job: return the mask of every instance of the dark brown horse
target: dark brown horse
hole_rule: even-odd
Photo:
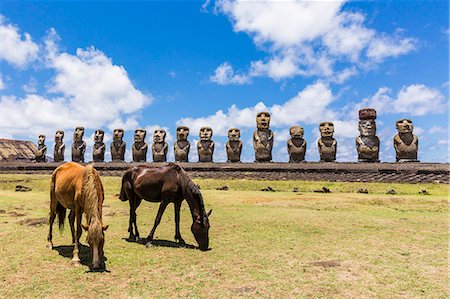
[[[53,172],[51,181],[50,196],[50,205],[48,247],[52,249],[52,229],[53,223],[57,214],[60,229],[62,229],[65,221],[66,209],[70,209],[69,219],[74,247],[72,262],[79,266],[80,263],[79,254],[79,242],[82,232],[82,228],[87,231],[87,241],[90,245],[92,260],[92,269],[99,269],[103,261],[104,231],[109,227],[103,225],[102,218],[102,205],[104,198],[104,190],[99,176],[96,170],[90,165],[85,167],[77,163],[72,162],[68,162],[56,168]],[[86,217],[87,225],[82,224],[82,214],[85,213]],[[75,218],[77,226],[75,237]]]
[[[168,204],[174,202],[175,212],[175,238],[181,245],[186,243],[181,237],[179,225],[180,219],[180,210],[183,199],[186,199],[192,215],[193,223],[190,229],[199,245],[199,249],[204,251],[208,249],[209,245],[209,238],[208,233],[210,227],[208,217],[211,213],[206,214],[203,199],[198,187],[194,184],[185,171],[178,165],[172,163],[162,167],[155,167],[144,165],[136,166],[126,171],[122,179],[122,186],[120,194],[120,199],[124,201],[128,200],[130,205],[129,236],[129,240],[139,240],[139,234],[136,222],[136,210],[140,204],[142,199],[152,202],[160,202],[159,209],[153,227],[146,240],[146,246],[151,247],[155,231]]]

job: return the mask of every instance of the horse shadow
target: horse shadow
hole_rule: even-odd
[[[79,256],[81,265],[89,267],[89,271],[86,272],[109,272],[106,268],[106,264],[101,268],[97,270],[93,271],[91,264],[91,252],[89,246],[80,243],[79,246]],[[74,245],[62,245],[58,246],[54,246],[52,250],[56,250],[59,254],[59,255],[69,259],[72,259],[73,255]],[[108,261],[106,256],[104,256],[104,257],[104,262]]]
[[[191,244],[184,243],[180,243],[173,241],[161,239],[156,239],[152,240],[152,246],[157,247],[178,248],[197,249],[197,247]],[[147,242],[146,238],[139,238],[138,240],[126,238],[121,238],[124,240],[130,243],[136,243],[145,246]]]

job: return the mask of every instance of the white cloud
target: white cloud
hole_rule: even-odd
[[[22,85],[22,89],[28,94],[32,94],[37,92],[37,80],[33,77],[32,76],[27,84]]]
[[[248,77],[244,75],[235,74],[233,69],[231,65],[227,62],[225,62],[216,68],[215,73],[214,75],[210,77],[210,81],[221,85],[236,84],[240,85],[249,83],[250,82],[249,77]]]
[[[422,84],[414,84],[406,87],[404,86],[399,92],[397,98],[394,102],[394,107],[397,112],[404,113],[408,113],[412,115],[417,116],[424,115],[428,113],[443,113],[447,111],[445,102],[444,101],[444,97],[439,90],[430,88]]]
[[[6,84],[4,83],[2,74],[0,74],[0,90],[2,90],[6,88]]]
[[[364,26],[366,16],[361,13],[343,10],[343,6],[346,1],[306,1],[302,0],[290,1],[245,1],[225,0],[215,2],[214,12],[220,11],[229,18],[235,32],[245,32],[250,36],[257,47],[269,55],[264,59],[250,62],[250,69],[238,76],[241,80],[211,80],[216,83],[227,82],[226,84],[241,84],[244,77],[247,84],[252,77],[267,76],[275,80],[279,80],[296,76],[316,76],[328,79],[332,82],[341,83],[357,73],[358,69],[365,69],[384,60],[389,57],[397,57],[413,51],[416,47],[416,40],[412,38],[405,38],[398,31],[392,36]],[[216,69],[216,77],[218,70],[227,71],[226,75],[221,76],[227,79],[234,78],[234,72],[230,64],[226,61],[225,68],[223,64]],[[209,7],[209,2],[204,4]]]
[[[21,34],[16,26],[11,24],[6,24],[4,17],[0,13],[0,39],[1,43],[0,50],[0,60],[4,60],[12,64],[17,67],[25,67],[29,63],[37,59],[39,48],[37,44],[32,41],[31,36],[27,33]]]
[[[446,133],[448,132],[448,128],[438,126],[434,126],[429,129],[429,133],[432,134]]]

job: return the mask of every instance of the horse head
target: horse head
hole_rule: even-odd
[[[209,249],[209,230],[210,226],[208,218],[211,214],[212,210],[210,210],[207,214],[203,215],[198,215],[195,219],[191,227],[191,230],[196,240],[199,245],[199,249],[203,251],[205,251]]]
[[[88,225],[81,224],[83,228],[87,233],[87,241],[89,245],[91,250],[92,264],[92,269],[96,270],[100,268],[100,267],[103,262],[103,256],[104,254],[103,249],[105,240],[104,231],[107,231],[108,225],[104,226],[98,218]]]

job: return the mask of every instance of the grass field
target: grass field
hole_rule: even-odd
[[[144,245],[126,242],[129,210],[127,202],[122,202],[117,198],[121,178],[103,177],[106,195],[104,206],[105,223],[109,225],[105,243],[106,272],[89,272],[90,253],[88,247],[83,245],[81,255],[83,266],[77,268],[71,264],[72,247],[69,226],[62,235],[55,229],[53,251],[46,248],[50,175],[0,175],[0,297],[7,298],[45,297],[56,298],[81,297],[144,297],[165,298],[169,297],[220,298],[246,297],[257,298],[374,298],[448,298],[448,186],[435,184],[419,185],[283,181],[273,182],[242,180],[195,180],[201,187],[207,210],[211,209],[210,251],[204,252],[188,248],[179,248],[173,243],[174,229],[174,210],[169,206],[155,235],[160,245],[147,249]],[[159,205],[144,202],[138,210],[138,223],[142,237],[148,235]],[[191,219],[187,204],[183,203],[181,219],[181,232],[187,243],[196,245],[190,230]],[[19,184],[31,187],[32,192],[14,192],[14,187]],[[325,186],[333,192],[325,194],[312,192]],[[366,188],[370,194],[356,193],[359,188]],[[262,192],[268,185],[277,192]],[[226,191],[214,190],[225,185],[230,188]],[[418,195],[425,188],[430,195]],[[396,191],[396,195],[385,194],[392,189]],[[86,245],[84,233],[80,241]]]

